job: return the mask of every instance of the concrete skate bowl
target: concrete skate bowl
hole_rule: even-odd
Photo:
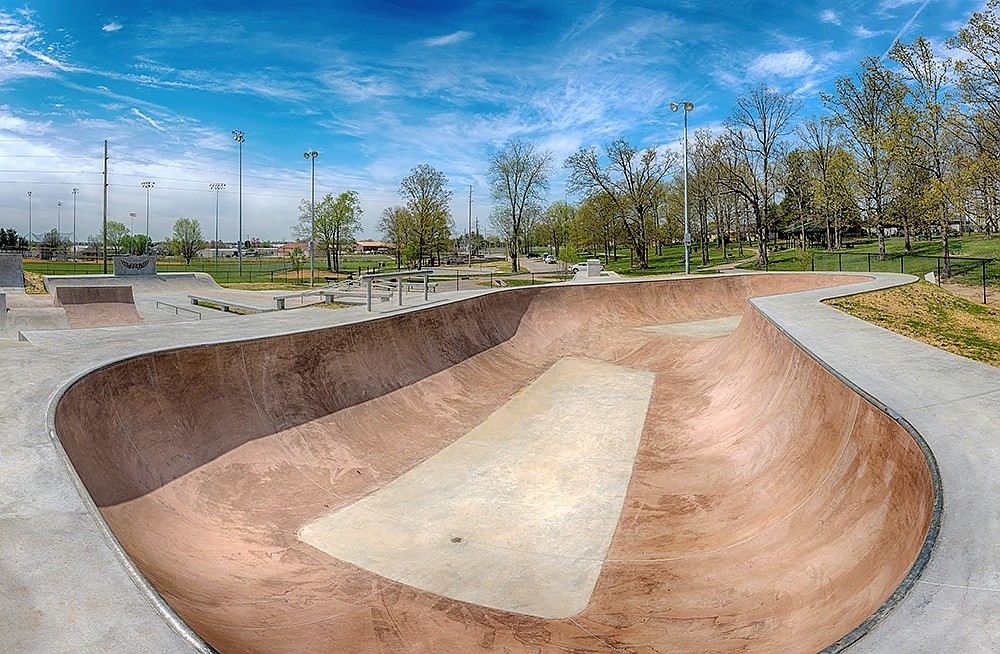
[[[853,641],[911,583],[928,551],[937,490],[925,455],[909,432],[824,369],[746,302],[751,297],[857,282],[857,276],[749,275],[661,281],[511,289],[389,317],[287,336],[153,353],[106,366],[77,380],[57,402],[54,426],[77,472],[131,561],[178,615],[211,646],[222,652],[575,652],[814,652]],[[707,339],[700,326],[743,315],[732,334]],[[526,450],[509,444],[527,436]]]

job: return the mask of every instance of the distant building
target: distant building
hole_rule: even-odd
[[[364,254],[391,254],[395,249],[395,245],[391,243],[387,243],[382,241],[357,241],[355,245],[355,253]]]

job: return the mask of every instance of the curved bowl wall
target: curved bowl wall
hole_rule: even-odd
[[[55,416],[57,433],[83,483],[132,560],[178,615],[216,649],[226,652],[607,652],[611,651],[734,652],[817,651],[839,640],[877,610],[908,574],[928,533],[935,493],[926,459],[910,434],[808,357],[746,302],[747,298],[858,281],[853,276],[763,275],[514,289],[394,316],[307,333],[153,353],[110,365],[79,379],[60,399]],[[566,619],[550,619],[471,604],[399,583],[314,549],[296,535],[304,524],[367,497],[471,431],[564,357],[587,358],[653,374],[654,382],[621,514],[594,590],[582,612]],[[700,322],[742,315],[739,325],[729,336],[706,338]]]

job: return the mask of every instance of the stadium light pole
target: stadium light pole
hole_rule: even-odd
[[[219,257],[219,193],[226,188],[226,183],[217,182],[208,184],[210,188],[216,192],[215,240],[215,251],[214,256],[216,260],[216,265]]]
[[[29,210],[28,215],[28,245],[29,257],[32,250],[32,204],[31,200],[32,196],[32,191],[28,189],[27,194],[28,202],[28,206]]]
[[[239,239],[237,244],[238,256],[238,270],[240,278],[242,277],[243,263],[242,215],[242,151],[245,140],[244,132],[237,130],[232,130],[233,139],[239,144],[239,207],[238,211],[239,215],[238,236]]]
[[[72,247],[73,257],[75,261],[75,248],[77,243],[76,236],[76,214],[77,196],[80,192],[80,188],[74,187],[71,192],[73,196],[73,243]]]
[[[130,249],[134,251],[134,240],[135,236],[134,227],[134,221],[137,215],[137,212],[129,212],[130,220]],[[130,254],[135,254],[134,252],[130,252]]]
[[[150,189],[155,186],[155,181],[143,181],[140,186],[146,190],[146,221],[145,234],[147,239],[145,245],[145,253],[148,254],[152,241],[149,231],[149,205]]]
[[[686,101],[679,104],[674,102],[670,103],[670,107],[673,112],[677,112],[679,108],[683,108],[683,135],[684,143],[683,147],[684,153],[683,163],[684,169],[684,232],[685,274],[690,274],[690,258],[691,236],[689,229],[688,179],[688,112],[694,109],[694,104]]]
[[[314,150],[304,152],[304,158],[311,161],[311,226],[309,247],[310,249],[310,287],[314,286],[315,252],[315,162],[318,156],[318,152]]]

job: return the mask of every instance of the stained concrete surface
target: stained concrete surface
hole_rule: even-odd
[[[63,397],[54,417],[59,436],[94,501],[134,562],[178,614],[212,645],[223,651],[559,651],[602,652],[619,649],[772,651],[821,648],[845,635],[879,607],[905,577],[925,541],[934,497],[927,465],[911,436],[808,358],[756,313],[747,312],[734,335],[716,341],[635,328],[739,315],[750,296],[855,281],[851,276],[780,275],[511,289],[373,321],[275,339],[164,352],[112,365],[79,380]],[[296,536],[311,521],[376,497],[470,433],[521,393],[529,396],[548,370],[567,357],[585,358],[656,377],[613,540],[599,563],[597,583],[577,614],[550,616],[487,606],[518,585],[509,580],[488,598],[464,587],[426,589],[319,551]],[[482,520],[469,542],[497,542],[528,552],[534,532],[500,505],[496,520]],[[413,483],[397,498],[419,526],[443,511],[429,487]],[[471,500],[516,494],[509,475],[488,475],[481,468]],[[587,528],[603,529],[589,512],[572,512],[552,528],[566,541]],[[527,567],[508,556],[500,566],[483,557],[481,576],[518,577]],[[436,573],[430,563],[416,570],[422,581],[469,576],[445,565]],[[513,475],[529,488],[549,484],[545,471]],[[558,538],[540,541],[544,556],[558,555]],[[513,429],[503,437],[517,440],[517,420],[506,420]],[[569,476],[552,465],[552,478]],[[549,495],[556,506],[567,496]]]

